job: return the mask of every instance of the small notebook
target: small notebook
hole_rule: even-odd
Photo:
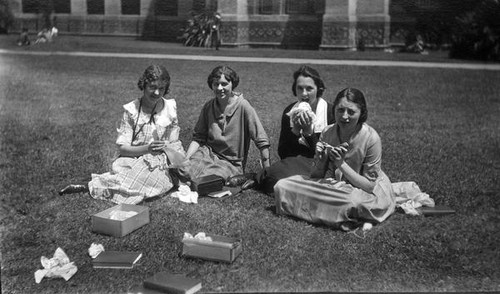
[[[422,215],[427,216],[437,216],[453,214],[455,213],[455,210],[454,210],[447,206],[437,205],[439,206],[429,207],[424,207],[426,206],[419,208],[419,209]]]
[[[174,274],[166,272],[160,272],[147,279],[142,283],[145,288],[161,291],[166,293],[177,294],[192,294],[198,291],[202,288],[201,281],[178,274]]]
[[[104,268],[125,269],[129,269],[133,268],[134,264],[142,257],[142,253],[138,252],[118,251],[102,251],[92,262],[94,268]]]

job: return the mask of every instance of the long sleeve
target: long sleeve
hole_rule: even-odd
[[[281,122],[281,128],[278,147],[278,154],[281,159],[301,155],[306,157],[313,158],[315,149],[315,143],[309,147],[303,145],[299,143],[299,137],[297,136],[291,131],[290,120],[289,116],[287,114],[291,109],[295,103],[293,103],[286,107],[282,115]],[[315,133],[310,137],[315,137],[316,143],[319,137],[319,133]]]
[[[212,102],[207,102],[203,107],[201,111],[193,132],[193,141],[197,141],[200,145],[204,145],[207,143],[209,128],[209,122],[208,113],[211,109],[210,104]]]
[[[255,110],[245,99],[242,105],[244,106],[245,112],[246,125],[248,129],[250,137],[254,142],[256,147],[259,149],[268,148],[270,144],[269,138]]]

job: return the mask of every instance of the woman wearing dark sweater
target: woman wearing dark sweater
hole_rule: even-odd
[[[281,160],[275,163],[258,175],[257,180],[261,189],[268,193],[272,193],[274,185],[279,179],[294,175],[309,175],[312,170],[313,160],[315,152],[315,147],[321,133],[326,126],[333,123],[334,119],[333,115],[333,105],[322,98],[325,88],[323,80],[316,70],[308,66],[301,66],[293,75],[293,80],[292,91],[297,100],[286,107],[281,118],[281,128],[278,147],[278,154]]]

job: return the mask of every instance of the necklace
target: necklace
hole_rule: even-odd
[[[138,113],[135,124],[133,126],[133,133],[131,145],[137,137],[140,132],[142,131],[143,127],[147,124],[152,124],[150,123],[156,124],[155,120],[156,108],[158,104],[156,102],[151,112],[150,117],[148,122],[141,125],[137,132],[136,131],[136,130],[141,112],[142,108],[142,99],[140,99],[140,101]]]

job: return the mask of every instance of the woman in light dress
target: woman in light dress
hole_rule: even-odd
[[[123,112],[116,142],[118,149],[119,157],[113,162],[111,171],[101,174],[92,174],[92,178],[88,184],[80,185],[70,185],[61,190],[59,195],[82,192],[89,192],[93,198],[107,200],[118,203],[136,204],[147,198],[163,195],[176,185],[178,170],[182,169],[185,153],[179,138],[179,130],[176,101],[164,96],[169,92],[170,78],[168,71],[162,65],[150,65],[144,72],[138,82],[138,87],[142,92],[142,96],[124,105]]]
[[[368,111],[365,98],[362,92],[354,88],[346,88],[338,93],[333,105],[334,109],[335,123],[326,127],[322,133],[316,147],[315,168],[310,176],[296,175],[278,181],[274,187],[277,213],[294,216],[312,223],[324,224],[345,230],[352,230],[365,223],[376,224],[382,222],[394,212],[396,203],[391,183],[388,177],[381,169],[382,149],[381,139],[376,131],[366,123]]]

